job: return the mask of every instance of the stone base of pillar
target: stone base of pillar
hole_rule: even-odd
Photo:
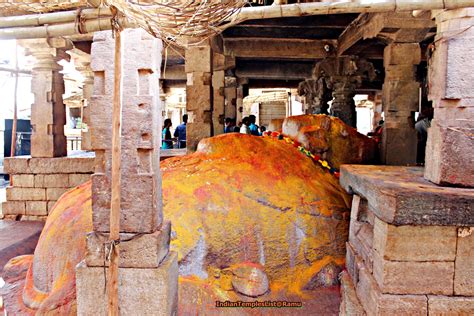
[[[448,128],[440,126],[437,120],[433,120],[431,126],[428,130],[428,140],[426,150],[428,156],[426,160],[424,177],[432,182],[441,185],[457,185],[461,186],[474,187],[474,165],[472,161],[474,154],[474,149],[472,136],[474,128]]]
[[[170,252],[167,257],[163,260],[158,268],[119,268],[119,278],[118,282],[119,288],[119,307],[121,315],[151,315],[162,316],[176,315],[177,311],[178,293],[178,265],[176,252]],[[107,295],[104,288],[106,283],[106,276],[109,269],[102,267],[88,267],[83,260],[76,269],[77,315],[107,315]]]

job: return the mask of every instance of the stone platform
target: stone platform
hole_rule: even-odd
[[[6,221],[2,220],[0,223],[0,272],[2,272],[4,266],[11,258],[22,255],[29,254],[33,254],[44,224],[44,222],[38,221]]]
[[[438,186],[424,179],[422,168],[411,167],[346,165],[341,167],[340,183],[348,192],[354,194],[352,203],[349,238],[346,255],[346,265],[350,281],[345,280],[342,290],[343,301],[341,314],[348,314],[347,310],[358,308],[351,298],[354,291],[362,307],[367,315],[410,314],[438,314],[461,315],[474,313],[474,218],[474,189],[468,189]]]

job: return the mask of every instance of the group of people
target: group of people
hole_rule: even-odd
[[[162,149],[174,149],[173,141],[177,141],[178,145],[178,148],[186,148],[186,127],[188,119],[188,115],[184,114],[182,118],[183,123],[178,126],[174,131],[173,138],[171,133],[172,121],[168,118],[164,120],[162,132]],[[236,119],[226,118],[225,120],[224,133],[239,133],[252,135],[257,136],[261,136],[266,130],[265,126],[260,126],[256,125],[256,119],[255,115],[249,115],[248,117],[244,117],[241,122],[236,126]]]
[[[174,138],[172,138],[171,133],[172,122],[169,118],[165,120],[163,124],[162,135],[162,149],[173,149],[173,140],[177,140],[178,144],[178,148],[186,148],[186,126],[188,119],[188,115],[184,114],[182,118],[183,122],[182,124],[178,125],[173,134]]]
[[[260,136],[264,133],[266,129],[264,126],[260,126],[256,125],[256,119],[255,115],[249,115],[248,117],[244,117],[240,123],[236,126],[236,119],[226,118],[225,121],[224,133],[236,133],[247,134],[256,136]]]

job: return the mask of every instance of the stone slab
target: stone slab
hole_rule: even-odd
[[[474,297],[459,297],[437,296],[432,296],[428,296],[429,315],[474,315]]]
[[[16,221],[0,220],[0,272],[2,272],[4,265],[12,258],[20,255],[33,254],[44,224],[44,222],[36,221]]]
[[[176,315],[178,294],[178,272],[177,253],[171,251],[158,268],[148,268],[144,269],[132,268],[119,268],[119,278],[118,286],[119,290],[119,306],[121,315],[151,315],[155,316],[164,315]],[[109,270],[101,267],[87,267],[85,261],[81,261],[76,268],[77,313],[78,316],[101,315],[107,315],[107,296],[104,289],[105,283],[105,275]]]
[[[420,262],[398,261],[390,261],[382,259],[377,253],[374,253],[373,274],[382,293],[393,294],[432,294],[453,295],[454,266],[454,262]]]
[[[158,191],[152,190],[154,186],[154,181],[159,179],[159,176],[145,175],[129,175],[127,178],[127,185],[122,185],[121,192],[121,206],[120,231],[127,233],[154,233],[162,221],[161,204],[161,196],[156,195]],[[92,174],[92,191],[93,223],[94,231],[104,232],[108,232],[110,228],[110,182],[108,177],[103,174]]]
[[[359,281],[356,286],[356,292],[359,299],[362,304],[367,315],[427,315],[428,310],[427,299],[426,295],[400,295],[382,294],[371,274],[365,269],[361,269],[360,274]]]
[[[28,215],[39,216],[43,216],[48,215],[47,205],[47,201],[27,201],[25,202],[26,206],[26,209],[25,214]]]
[[[13,186],[18,187],[27,187],[31,188],[34,187],[34,175],[30,174],[18,174],[12,176],[12,182]]]
[[[56,201],[67,191],[70,190],[67,188],[47,188],[46,191],[46,200],[51,201],[51,200]]]
[[[442,187],[434,184],[423,178],[423,168],[417,167],[354,165],[342,165],[340,183],[346,191],[360,195],[368,200],[369,208],[375,215],[388,224],[397,225],[422,225],[429,226],[433,225],[452,226],[474,226],[474,190],[462,188]]]
[[[443,119],[439,119],[435,110],[435,117],[428,131],[428,139],[426,149],[426,157],[425,170],[424,174],[425,178],[437,184],[444,185],[453,185],[469,187],[474,187],[474,142],[471,136],[474,130],[474,126],[442,126],[448,123]],[[463,114],[458,121],[463,121],[470,122]]]
[[[26,214],[26,206],[25,201],[7,201],[2,203],[2,215],[22,215]]]
[[[70,173],[92,173],[94,170],[94,153],[77,151],[67,157],[49,158],[31,158],[31,156],[18,156],[11,158],[5,158],[4,163],[4,172],[10,174],[47,174]]]
[[[375,217],[374,231],[373,248],[383,259],[395,261],[454,261],[456,255],[457,229],[453,226],[414,226],[410,225],[398,226],[390,225]]]
[[[361,316],[366,314],[359,300],[358,300],[355,288],[347,271],[342,271],[339,277],[341,284],[341,301],[339,315],[342,316]]]
[[[120,251],[119,267],[128,268],[157,268],[168,253],[169,249],[171,226],[171,222],[167,221],[162,224],[161,229],[151,234],[132,234],[120,233],[120,239],[121,241],[119,245]],[[99,267],[108,266],[108,262],[105,261],[105,249],[104,245],[108,240],[108,234],[102,234],[95,232],[91,232],[87,234],[87,241],[86,264],[90,267]]]
[[[474,296],[474,227],[464,227],[458,229],[457,249],[456,254],[455,266],[454,289],[455,295]]]
[[[6,197],[8,201],[42,201],[46,200],[46,190],[43,188],[24,188],[18,187],[20,188],[12,187],[7,187],[6,190]]]

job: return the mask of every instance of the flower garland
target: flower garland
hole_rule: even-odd
[[[279,140],[284,140],[288,144],[292,145],[297,148],[300,152],[304,154],[315,162],[319,163],[324,169],[326,169],[337,178],[341,177],[340,176],[340,172],[335,168],[330,165],[328,161],[322,159],[319,155],[311,153],[311,152],[303,147],[299,142],[295,141],[288,137],[278,132],[271,132],[267,131],[269,132],[264,132],[262,136],[275,138]]]

